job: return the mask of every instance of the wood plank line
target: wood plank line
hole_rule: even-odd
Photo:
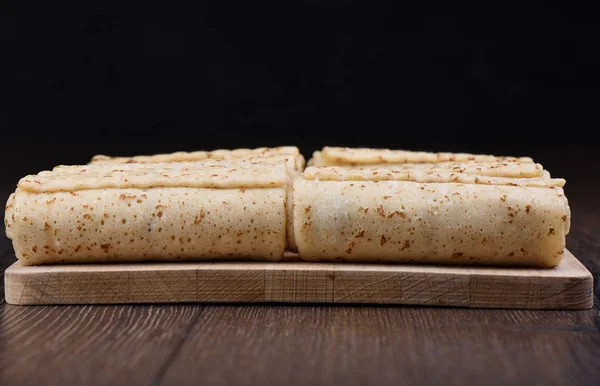
[[[181,350],[196,324],[203,310],[199,310],[196,314],[194,319],[186,328],[185,332],[175,347],[171,352],[163,364],[158,371],[149,384],[151,386],[155,386],[161,384],[169,368],[173,363],[175,359]]]

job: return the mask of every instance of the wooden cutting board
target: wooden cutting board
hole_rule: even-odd
[[[68,265],[26,267],[17,262],[5,271],[6,303],[20,305],[65,304],[162,303],[195,302],[225,303],[229,302],[248,303],[252,302],[388,304],[496,308],[548,309],[587,309],[593,306],[593,276],[570,252],[565,251],[564,259],[558,267],[552,269],[403,265],[309,263],[294,261],[274,263],[257,262],[167,263]]]

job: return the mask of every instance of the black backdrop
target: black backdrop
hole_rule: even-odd
[[[364,146],[519,155],[530,155],[562,174],[575,173],[562,165],[565,154],[580,160],[582,165],[597,157],[598,143],[593,136],[599,125],[599,22],[592,10],[525,5],[476,8],[445,7],[409,8],[397,1],[396,7],[346,1],[204,2],[192,8],[138,6],[129,9],[82,1],[68,6],[54,3],[0,2],[1,73],[0,77],[3,183],[13,187],[18,177],[60,164],[87,162],[93,154],[127,155],[188,150],[297,144],[307,156],[322,145]]]

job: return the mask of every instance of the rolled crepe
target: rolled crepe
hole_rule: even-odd
[[[303,170],[305,162],[304,158],[297,147],[291,146],[282,146],[271,148],[264,147],[253,149],[243,149],[225,150],[182,152],[176,152],[168,154],[145,155],[141,155],[130,157],[112,157],[104,155],[97,155],[92,158],[90,164],[108,164],[153,163],[176,162],[189,162],[207,160],[247,159],[266,158],[276,156],[293,156],[295,161],[295,168],[300,171]]]
[[[425,263],[513,265],[553,267],[561,261],[570,224],[570,210],[563,190],[564,180],[548,178],[543,172],[530,177],[504,177],[454,173],[441,170],[407,171],[400,168],[349,169],[341,167],[308,167],[303,174],[294,180],[293,191],[294,212],[293,216],[295,239],[300,257],[305,260],[333,260],[371,262],[414,262]]]
[[[110,179],[112,186],[120,186],[123,182],[126,187],[128,183],[137,178],[136,174],[143,170],[142,178],[145,178],[146,172],[151,172],[158,168],[169,168],[172,172],[167,176],[175,176],[173,180],[168,180],[159,174],[154,177],[163,180],[162,184],[170,184],[176,187],[180,178],[197,178],[200,164],[205,164],[205,174],[211,174],[210,169],[214,167],[220,167],[219,163],[207,159],[193,162],[188,161],[176,162],[150,163],[104,164],[94,164],[78,166],[70,166],[60,165],[54,168],[52,172],[42,172],[37,176],[44,177],[47,173],[54,178],[58,175],[65,176],[62,180],[54,179],[56,183],[64,183],[64,178],[72,178],[70,176],[76,176],[76,183],[80,184],[84,181],[83,176],[95,179],[102,174],[104,184]],[[254,156],[243,157],[228,160],[232,168],[240,164],[244,166],[259,164],[280,166],[280,161],[285,163],[288,177],[286,197],[287,221],[286,220],[287,249],[294,252],[297,250],[293,233],[293,224],[291,220],[292,212],[291,189],[293,178],[301,172],[298,168],[298,157],[291,155],[273,155],[268,157]],[[242,176],[238,176],[237,182],[245,184],[256,184],[258,176],[250,175],[243,181]],[[194,175],[190,175],[189,169],[196,170]],[[108,169],[111,175],[104,175]],[[107,165],[113,165],[107,169]],[[269,178],[267,174],[263,177]]]
[[[158,164],[153,168],[132,168],[124,172],[123,165],[65,167],[22,178],[7,204],[5,217],[6,233],[12,241],[17,256],[24,265],[60,263],[111,262],[153,260],[189,260],[223,258],[244,258],[278,260],[282,258],[286,244],[286,202],[288,178],[285,162],[250,163],[222,161],[214,161],[188,165],[184,168],[173,168],[173,164]]]
[[[412,163],[416,164],[423,163],[454,162],[509,162],[532,163],[533,159],[526,157],[511,157],[488,155],[479,155],[463,153],[439,153],[383,149],[357,148],[325,147],[320,151],[313,153],[313,157],[309,160],[308,166],[380,166]]]
[[[232,160],[253,162],[264,162],[281,160],[285,161],[288,169],[288,174],[291,180],[304,169],[305,163],[305,159],[297,147],[289,146],[283,146],[272,148],[264,147],[253,149],[217,150],[212,151],[178,152],[167,154],[161,154],[146,156],[122,157],[111,157],[103,155],[98,155],[93,158],[90,164],[96,166],[110,164],[138,165],[147,164],[149,168],[154,168],[156,163],[174,163],[181,164],[181,168],[185,168],[187,163],[218,160]],[[287,227],[288,249],[295,252],[296,248],[295,241],[292,229],[293,223],[288,220]],[[291,190],[291,182],[287,185],[289,198],[286,202],[288,215],[291,219],[292,213]],[[120,169],[126,172],[129,170],[127,166],[121,166]]]

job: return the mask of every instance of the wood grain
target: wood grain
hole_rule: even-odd
[[[562,385],[569,384],[592,384],[591,380],[600,380],[600,368],[596,365],[600,352],[600,332],[593,322],[593,311],[570,311],[476,310],[440,308],[300,306],[207,306],[165,374],[161,384],[191,385],[201,379],[203,383],[218,385],[288,384],[305,385],[366,385],[370,384],[447,385],[481,384],[492,385],[523,384]]]
[[[489,308],[571,309],[583,309],[593,307],[592,275],[568,250],[561,265],[552,269],[399,265],[307,263],[303,262],[268,263],[263,262],[245,263],[238,262],[84,265],[42,266],[22,266],[17,262],[6,271],[6,301],[11,304],[27,305],[44,304],[168,303],[179,302],[264,302],[289,303],[404,304]]]
[[[159,374],[177,350],[197,318],[201,309],[199,305],[110,307],[106,306],[49,306],[21,307],[6,305],[0,309],[0,384],[37,385],[55,384],[60,385],[69,384],[92,385],[119,384],[146,385]]]

